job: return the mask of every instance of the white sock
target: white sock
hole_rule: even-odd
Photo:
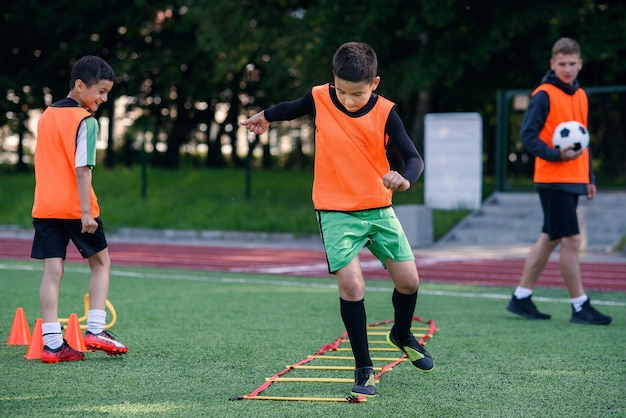
[[[106,321],[106,311],[102,310],[89,310],[86,324],[87,326],[87,330],[93,334],[99,334],[103,332]]]
[[[582,306],[588,299],[587,295],[585,294],[584,294],[580,296],[575,298],[571,298],[571,302],[575,311],[575,312],[579,312],[582,310]]]
[[[60,347],[63,343],[63,335],[61,329],[61,324],[58,322],[51,323],[42,323],[43,344],[49,348],[54,350]]]
[[[523,299],[528,297],[532,295],[533,291],[534,290],[518,286],[515,290],[514,295],[517,299]]]

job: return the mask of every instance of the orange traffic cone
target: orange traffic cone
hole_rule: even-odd
[[[31,342],[26,353],[24,357],[29,360],[41,359],[41,355],[43,350],[42,318],[37,318],[33,332]]]
[[[18,307],[15,314],[11,330],[6,345],[29,345],[31,342],[31,335],[27,320],[25,314],[23,307]]]
[[[76,313],[71,313],[65,330],[64,337],[68,344],[74,349],[78,351],[85,352],[87,351],[79,321]]]

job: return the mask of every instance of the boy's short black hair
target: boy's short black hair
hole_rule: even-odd
[[[378,66],[377,56],[373,48],[367,44],[360,42],[347,42],[340,46],[334,54],[332,63],[334,75],[344,80],[354,82],[372,82],[377,75],[377,64]]]
[[[102,80],[106,80],[115,81],[115,73],[111,66],[104,60],[96,56],[89,55],[81,58],[75,63],[72,69],[70,77],[70,91],[74,88],[76,80],[81,79],[88,88]]]

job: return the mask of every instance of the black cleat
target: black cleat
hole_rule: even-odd
[[[546,320],[551,318],[551,315],[539,312],[535,305],[532,301],[530,296],[520,299],[517,298],[513,295],[509,303],[506,307],[508,311],[532,320]]]
[[[352,389],[351,395],[356,396],[363,395],[368,397],[372,397],[376,396],[375,377],[374,371],[373,367],[369,366],[370,367],[363,367],[355,369],[355,383]]]
[[[572,306],[572,315],[570,321],[571,323],[575,323],[593,325],[605,325],[609,324],[612,320],[611,316],[604,315],[591,306],[589,299],[583,303],[581,311],[576,312]]]
[[[424,372],[431,372],[434,368],[434,363],[430,355],[424,347],[417,341],[411,332],[410,335],[407,339],[403,340],[398,339],[393,335],[393,328],[387,335],[387,342],[394,347],[395,347],[404,352],[411,363],[414,367]]]

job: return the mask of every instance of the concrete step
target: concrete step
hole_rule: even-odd
[[[445,243],[459,245],[502,245],[523,244],[521,243],[532,244],[537,240],[539,233],[535,231],[529,231],[525,233],[518,230],[503,230],[500,228],[484,228],[482,229],[460,230],[446,237]]]
[[[485,200],[480,208],[469,215],[444,237],[437,242],[436,247],[450,244],[459,245],[481,245],[530,244],[535,242],[540,233],[543,216],[538,195],[534,192],[522,193],[496,193]],[[626,191],[601,192],[591,201],[582,196],[579,201],[579,219],[584,242],[588,249],[605,250],[614,246],[626,233]]]

